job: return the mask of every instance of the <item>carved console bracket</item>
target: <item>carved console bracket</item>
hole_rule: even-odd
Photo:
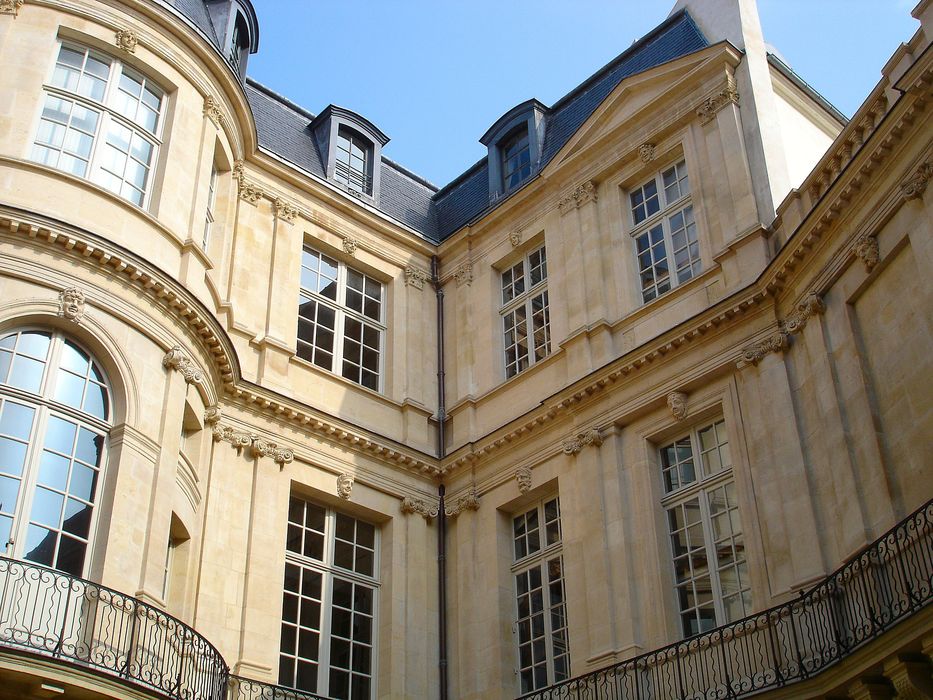
[[[231,444],[239,453],[244,449],[249,449],[250,456],[254,458],[269,457],[282,468],[294,460],[294,454],[291,448],[281,446],[257,435],[237,430],[230,426],[224,426],[220,424],[222,413],[220,407],[214,406],[206,408],[204,415],[205,424],[211,427],[212,437],[215,442],[225,441]]]
[[[458,287],[465,285],[470,286],[473,280],[473,268],[471,262],[466,262],[459,267],[454,273],[455,280]]]
[[[59,298],[59,316],[75,323],[81,323],[85,312],[85,304],[86,298],[84,293],[76,287],[69,287],[60,291]]]
[[[293,223],[298,213],[297,208],[281,197],[277,197],[273,203],[274,210],[276,218],[280,219],[288,223]]]
[[[523,466],[516,469],[515,477],[518,487],[520,493],[523,494],[527,493],[532,487],[532,471],[528,466]]]
[[[480,505],[478,496],[476,492],[475,487],[471,487],[467,493],[454,501],[449,505],[445,505],[445,514],[449,517],[455,517],[465,510],[470,510],[474,511],[478,510]]]
[[[770,353],[783,351],[787,347],[789,335],[783,331],[777,331],[769,336],[765,339],[743,349],[742,352],[742,357],[738,364],[740,368],[745,366],[745,364],[757,365],[762,359]]]
[[[134,53],[139,42],[139,37],[136,31],[124,29],[120,29],[115,34],[115,43],[117,47],[129,53]]]
[[[265,196],[265,192],[258,184],[247,179],[245,175],[245,169],[243,161],[237,161],[234,166],[233,171],[233,176],[237,184],[238,191],[240,198],[252,204],[256,204],[261,199]]]
[[[933,162],[924,162],[917,170],[906,182],[901,185],[902,194],[905,200],[917,199],[922,197],[931,178],[933,178]]]
[[[336,492],[339,497],[345,500],[349,500],[351,496],[352,490],[354,483],[354,477],[347,473],[342,473],[337,476],[336,483]]]
[[[684,420],[688,414],[688,395],[683,392],[675,391],[667,394],[667,404],[674,418],[679,421]]]
[[[580,207],[589,202],[596,202],[598,198],[597,187],[594,181],[590,180],[578,186],[571,192],[560,199],[558,203],[558,208],[562,216]]]
[[[597,447],[601,445],[603,441],[603,437],[599,429],[594,427],[564,440],[562,446],[562,451],[568,455],[577,455],[587,446],[591,445]]]
[[[0,0],[0,14],[6,14],[11,15],[15,18],[18,14],[18,12],[24,3],[24,0]]]
[[[696,113],[700,120],[701,124],[706,124],[712,121],[718,112],[730,103],[739,104],[739,96],[734,79],[730,76],[727,80],[726,86],[714,95],[706,99],[699,108],[697,108]]]
[[[176,345],[166,353],[163,359],[162,364],[164,368],[177,370],[181,373],[187,383],[201,383],[204,378],[204,372],[185,354],[180,346]]]
[[[820,296],[814,292],[810,292],[791,314],[780,324],[782,329],[788,334],[792,335],[800,332],[805,326],[808,320],[814,315],[822,314],[825,310],[825,305]]]
[[[426,271],[410,266],[407,266],[404,271],[406,286],[411,286],[422,291],[425,283],[429,280],[430,276]]]
[[[221,108],[220,101],[211,95],[204,97],[203,113],[205,117],[209,118],[216,127],[221,128],[225,122],[225,118]]]
[[[439,506],[437,502],[428,500],[410,497],[404,497],[401,503],[400,509],[403,514],[418,514],[424,517],[428,521],[438,516],[439,512]]]

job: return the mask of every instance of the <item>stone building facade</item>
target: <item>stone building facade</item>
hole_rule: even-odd
[[[921,28],[892,54],[876,87],[851,119],[845,119],[766,47],[753,0],[681,0],[659,26],[552,106],[531,99],[507,112],[481,137],[489,156],[440,189],[381,155],[388,137],[367,118],[332,104],[313,114],[245,77],[261,28],[249,0],[0,0],[0,539],[0,697],[283,698],[739,697],[760,690],[772,697],[930,697],[933,495],[931,367],[933,136],[928,112],[933,81],[933,2],[924,0],[912,11]]]

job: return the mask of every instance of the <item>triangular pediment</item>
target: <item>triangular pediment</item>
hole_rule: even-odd
[[[642,128],[649,120],[657,121],[659,113],[667,113],[666,105],[691,104],[701,101],[705,84],[722,76],[727,65],[735,67],[741,59],[741,53],[728,43],[723,42],[626,78],[617,86],[557,153],[543,171],[546,177],[583,152],[609,138],[617,138],[621,132]]]

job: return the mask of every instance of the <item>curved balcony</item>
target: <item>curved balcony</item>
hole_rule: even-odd
[[[217,649],[193,629],[161,610],[118,591],[35,564],[0,557],[0,646],[28,652],[101,672],[169,698],[219,700],[226,695],[228,668]]]
[[[716,698],[742,698],[802,682],[839,663],[927,605],[933,598],[933,503],[932,499],[818,584],[800,594],[798,598],[718,628],[579,677],[521,696],[521,700],[554,700],[570,698],[629,700],[704,700]]]

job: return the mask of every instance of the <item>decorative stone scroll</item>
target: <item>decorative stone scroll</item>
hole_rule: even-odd
[[[823,313],[825,310],[825,304],[817,293],[811,292],[806,297],[788,317],[781,324],[784,331],[789,334],[796,334],[802,330],[811,316]]]
[[[115,43],[117,47],[129,53],[134,53],[139,42],[139,37],[136,31],[124,29],[120,29],[115,34]]]
[[[460,287],[464,285],[470,286],[473,280],[473,267],[471,261],[463,264],[455,271],[454,276],[457,286]]]
[[[224,115],[221,109],[220,101],[211,95],[209,95],[204,98],[203,112],[204,116],[211,120],[214,125],[219,128],[223,126],[225,119]]]
[[[470,510],[474,511],[478,510],[480,505],[479,498],[476,492],[475,487],[471,487],[469,491],[449,505],[445,506],[445,514],[449,517],[455,517],[465,510]]]
[[[174,369],[180,372],[188,384],[201,383],[204,378],[203,371],[185,354],[180,346],[176,345],[165,354],[162,364],[167,369]]]
[[[410,497],[404,497],[400,506],[402,514],[419,514],[429,521],[439,515],[439,505],[435,502],[429,503],[427,500]]]
[[[15,18],[18,14],[18,12],[24,3],[24,0],[0,0],[0,14],[6,14],[11,15]]]
[[[742,350],[742,361],[755,365],[770,353],[783,351],[787,347],[789,337],[787,333],[783,331],[777,331],[764,340],[747,347]]]
[[[424,285],[428,280],[430,276],[427,272],[411,266],[407,266],[404,271],[406,285],[411,286],[420,290],[423,289]]]
[[[562,450],[566,455],[576,455],[582,451],[586,446],[600,446],[603,441],[603,437],[599,429],[594,427],[569,438],[563,441]]]
[[[256,204],[261,199],[265,196],[264,190],[257,184],[247,179],[245,175],[245,169],[243,161],[237,161],[234,166],[233,173],[233,177],[237,183],[238,191],[240,198],[252,204]]]
[[[667,399],[667,404],[674,418],[679,421],[684,420],[688,414],[688,395],[683,392],[675,391],[668,394]]]
[[[342,473],[337,476],[336,484],[336,492],[339,497],[345,500],[349,500],[351,496],[352,490],[354,483],[354,477],[347,473]]]
[[[76,287],[71,286],[62,290],[59,295],[59,316],[75,323],[80,323],[83,319],[85,311],[85,304],[86,298],[84,293]]]
[[[517,469],[515,475],[515,476],[520,494],[525,494],[531,489],[532,483],[532,470],[526,466],[522,466]]]
[[[277,197],[273,203],[274,211],[276,217],[288,223],[293,223],[297,215],[298,211],[296,207],[281,197]]]
[[[854,247],[854,251],[857,257],[861,259],[867,271],[871,272],[874,267],[880,262],[880,248],[876,236],[867,234],[862,234],[856,241]]]
[[[578,186],[571,192],[559,200],[558,204],[558,208],[562,216],[573,210],[578,208],[591,201],[596,202],[598,198],[597,185],[591,180],[590,180]]]
[[[282,468],[286,464],[292,462],[294,458],[294,454],[292,449],[287,447],[280,447],[275,443],[253,435],[252,443],[250,448],[252,456],[256,458],[265,456],[272,458],[274,462]]]
[[[917,199],[922,197],[931,178],[933,178],[933,162],[925,162],[918,169],[905,183],[901,185],[901,190],[905,200]]]
[[[347,255],[353,256],[358,248],[359,244],[357,240],[350,237],[343,238],[342,246],[344,251]]]
[[[229,443],[239,452],[251,446],[253,441],[254,436],[248,433],[237,430],[230,426],[223,426],[219,423],[213,423],[211,430],[214,442],[224,441]]]
[[[702,125],[711,122],[719,111],[730,103],[739,104],[739,94],[733,77],[729,76],[725,87],[717,93],[711,97],[706,99],[703,103],[696,111]]]
[[[648,142],[639,145],[638,151],[640,160],[644,163],[650,163],[656,156],[656,148],[655,144]]]
[[[509,239],[512,246],[515,247],[521,244],[522,240],[522,235],[521,231],[514,231],[509,234]]]

